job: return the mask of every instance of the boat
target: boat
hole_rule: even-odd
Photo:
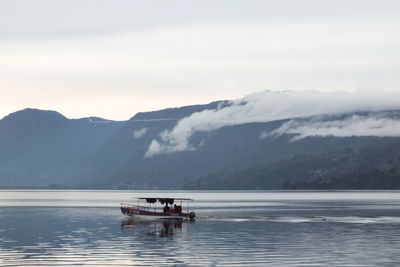
[[[152,220],[157,219],[175,219],[188,220],[192,221],[195,220],[195,214],[189,207],[189,203],[193,201],[193,199],[183,198],[155,198],[141,197],[137,199],[138,204],[133,204],[121,203],[121,211],[123,215],[128,216],[132,218],[139,219],[148,219]]]

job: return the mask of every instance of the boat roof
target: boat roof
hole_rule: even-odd
[[[146,200],[149,199],[162,200],[166,201],[164,200],[178,200],[189,201],[193,201],[193,199],[187,198],[178,198],[166,197],[168,198],[162,197],[140,197],[137,199],[142,199]]]

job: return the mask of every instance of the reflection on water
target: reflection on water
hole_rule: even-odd
[[[175,236],[181,236],[182,232],[183,224],[184,226],[184,231],[188,231],[187,230],[186,224],[194,224],[194,221],[185,221],[177,219],[149,220],[151,221],[145,220],[137,220],[127,217],[122,219],[121,229],[125,231],[134,231],[145,234],[148,236],[158,238],[156,237],[164,238],[169,237],[167,238],[172,238]]]
[[[196,200],[193,207],[198,215],[196,222],[170,220],[162,221],[138,221],[123,217],[118,209],[119,203],[148,193],[109,191],[0,191],[0,266],[59,266],[80,265],[105,266],[161,266],[226,266],[239,265],[262,266],[396,266],[400,261],[400,192],[238,192],[232,193],[222,192],[210,193],[160,192],[152,194],[176,195],[182,197],[190,196]]]

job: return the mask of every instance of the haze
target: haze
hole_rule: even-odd
[[[4,116],[11,112],[28,107],[57,110],[69,117],[101,116],[109,119],[126,120],[137,112],[184,105],[203,103],[221,99],[237,99],[254,92],[270,89],[285,90],[351,91],[364,92],[399,92],[400,78],[399,72],[400,20],[398,15],[400,1],[266,1],[203,0],[199,1],[177,0],[172,1],[150,0],[145,1],[125,0],[46,0],[38,1],[16,0],[2,0],[0,4],[0,115]]]

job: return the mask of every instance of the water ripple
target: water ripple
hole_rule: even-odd
[[[108,196],[103,192],[65,192],[71,195],[72,202],[60,193],[41,191],[37,197],[32,191],[28,195],[22,194],[12,194],[12,200],[6,201],[4,195],[0,197],[5,204],[0,206],[0,266],[71,266],[75,265],[100,266],[292,266],[396,266],[400,261],[400,199],[398,192],[378,192],[375,200],[372,193],[360,195],[351,193],[318,193],[307,198],[305,193],[295,193],[291,199],[291,193],[276,193],[270,194],[263,192],[222,194],[219,198],[215,193],[192,193],[191,197],[200,199],[196,209],[198,218],[197,222],[159,221],[147,222],[124,219],[120,214],[117,201],[127,196],[127,192],[119,193],[112,191],[105,201],[101,203],[101,198]],[[59,200],[56,206],[46,205],[55,198]],[[32,204],[27,213],[24,204]]]

